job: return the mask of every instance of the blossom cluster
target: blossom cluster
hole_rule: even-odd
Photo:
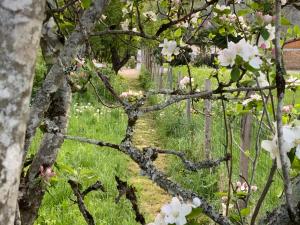
[[[247,192],[248,194],[249,188],[249,187],[247,183],[246,182],[240,183],[242,182],[238,181],[236,183],[236,191],[239,192]],[[257,186],[254,185],[250,187],[251,191],[255,192],[258,189]]]
[[[190,214],[191,213],[193,208],[198,208],[201,204],[201,200],[198,198],[194,198],[192,202],[184,202],[181,198],[175,197],[173,197],[170,203],[165,205],[161,208],[161,212],[157,215],[154,222],[147,225],[169,225],[167,224],[183,225],[187,224],[187,220],[186,216]]]
[[[295,154],[298,159],[300,159],[300,125],[294,125],[296,126],[289,125],[285,125],[283,126],[282,127],[282,139],[283,141],[282,150],[284,154],[287,154],[291,149],[296,148],[296,150]],[[263,140],[261,144],[261,147],[265,150],[269,152],[272,159],[276,159],[278,169],[282,167],[279,150],[278,143],[278,138],[277,129],[274,130],[276,131],[275,133],[272,139],[273,140]],[[300,121],[296,121],[299,122],[294,124],[299,124]],[[276,128],[276,122],[275,124],[275,128]]]
[[[255,94],[250,95],[250,97],[244,100],[242,103],[243,106],[247,106],[249,103],[253,102],[257,102],[262,100],[261,96],[255,93]]]
[[[243,60],[244,61],[249,63],[249,65],[256,69],[259,69],[261,64],[262,64],[262,61],[259,56],[259,52],[257,46],[254,46],[249,43],[244,39],[242,39],[237,43],[235,43],[230,41],[228,44],[228,48],[223,49],[219,52],[218,59],[220,63],[220,65],[225,66],[233,66],[235,63],[237,55],[238,56],[240,56]]]
[[[166,57],[167,61],[171,61],[172,59],[172,55],[178,55],[179,53],[179,47],[177,47],[177,45],[176,41],[172,40],[168,41],[167,39],[164,39],[164,42],[158,45],[162,48],[161,54]]]
[[[186,85],[189,85],[191,81],[192,85],[194,81],[194,78],[191,78],[190,80],[190,78],[186,76],[182,78],[179,82],[179,87],[180,89],[184,89],[188,86]]]

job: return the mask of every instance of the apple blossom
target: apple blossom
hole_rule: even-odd
[[[147,11],[149,12],[144,12],[143,15],[153,21],[157,21],[157,17],[155,13],[152,11]]]
[[[230,10],[230,7],[225,5],[221,5],[221,6],[218,4],[216,4],[216,9],[220,11],[229,10]]]
[[[56,175],[56,174],[52,169],[51,167],[47,166],[45,166],[41,165],[39,170],[40,172],[40,176],[47,181],[49,181],[51,178],[52,177]]]
[[[244,100],[242,103],[243,106],[247,106],[250,102],[261,101],[262,99],[260,95],[256,94],[252,94],[251,96],[250,94],[250,97]]]
[[[121,26],[122,30],[126,31],[129,30],[129,20],[127,19],[121,23]]]
[[[186,85],[190,84],[190,78],[186,76],[182,78],[179,82],[179,87],[182,89],[186,88]],[[194,78],[191,78],[191,82],[193,85],[194,79]]]
[[[269,23],[266,27],[267,30],[269,34],[269,37],[265,40],[261,34],[258,41],[258,46],[265,49],[266,47],[267,49],[271,47],[272,41],[273,40],[275,39],[275,27],[270,24]]]
[[[287,0],[281,0],[281,5],[285,5],[287,2]]]
[[[292,111],[293,107],[293,105],[287,105],[282,107],[282,112],[288,114]]]
[[[266,75],[260,71],[259,72],[260,76],[257,77],[257,81],[259,85],[259,87],[265,87],[269,86],[269,83],[266,78]]]
[[[284,154],[287,154],[292,148],[296,147],[296,155],[300,160],[300,126],[296,126],[286,125],[282,127],[283,132],[282,137],[283,141],[282,150]],[[272,159],[276,159],[278,169],[282,167],[281,163],[278,145],[278,143],[277,128],[275,134],[272,139],[273,140],[263,140],[261,144],[261,147],[265,150],[269,152]],[[276,123],[275,126],[276,128]]]
[[[167,39],[164,39],[164,42],[160,44],[159,43],[159,47],[162,47],[162,51],[161,54],[165,56],[167,59],[167,61],[171,61],[172,59],[172,55],[178,55],[179,53],[179,47],[178,49],[176,41],[170,41],[172,40],[168,41]]]
[[[253,46],[244,39],[241,39],[238,43],[230,42],[228,44],[228,48],[226,48],[220,51],[218,57],[219,62],[220,60],[220,65],[225,66],[233,66],[235,62],[236,56],[238,55],[246,62],[250,61],[249,62],[249,63],[253,68],[258,69],[262,63],[262,60],[258,57],[259,53],[257,46]]]
[[[189,205],[180,201],[177,197],[173,197],[170,203],[165,205],[162,207],[161,211],[164,215],[164,222],[165,220],[166,224],[170,224],[183,225],[187,223],[186,216],[191,213],[192,209],[193,208]]]

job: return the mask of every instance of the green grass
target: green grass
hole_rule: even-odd
[[[68,140],[66,140],[63,145],[58,156],[57,163],[60,169],[55,169],[57,175],[55,184],[48,189],[49,191],[45,196],[42,206],[39,213],[39,217],[35,224],[46,225],[86,224],[82,216],[79,211],[78,206],[71,201],[74,197],[67,180],[72,179],[79,181],[83,185],[83,189],[92,184],[98,180],[102,182],[105,188],[106,192],[91,192],[85,199],[85,204],[95,218],[96,224],[119,225],[119,224],[132,225],[136,224],[130,203],[123,198],[119,203],[115,203],[115,199],[118,194],[116,187],[116,183],[114,179],[115,175],[119,176],[124,180],[128,179],[129,175],[127,168],[130,159],[118,152],[112,149],[98,147],[93,145],[83,144]],[[125,132],[126,118],[123,112],[120,109],[110,110],[99,105],[96,108],[91,105],[73,105],[68,130],[70,135],[75,135],[118,143],[120,142]],[[82,113],[78,113],[77,110],[82,110]]]

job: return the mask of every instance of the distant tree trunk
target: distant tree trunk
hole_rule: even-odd
[[[120,69],[127,63],[130,58],[130,55],[128,49],[126,52],[123,58],[121,60],[121,58],[116,47],[112,45],[110,47],[112,63],[113,70],[114,70],[116,74],[117,74]]]
[[[6,225],[10,225],[14,224],[16,210],[21,168],[22,166],[23,148],[27,118],[28,118],[29,104],[31,93],[34,74],[34,67],[40,38],[44,7],[45,2],[41,0],[15,0],[13,1],[0,1],[0,8],[0,78],[0,162],[0,224]]]

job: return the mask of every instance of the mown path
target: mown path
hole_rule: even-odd
[[[132,175],[130,179],[130,183],[136,187],[139,193],[140,205],[141,211],[146,217],[146,222],[151,222],[154,218],[156,214],[160,211],[161,206],[169,201],[171,197],[148,178],[144,176],[141,176],[141,172],[138,166],[133,162],[129,164],[129,170]],[[137,122],[133,141],[136,146],[141,149],[147,146],[159,146],[159,138],[155,128],[155,122],[151,114],[147,114],[140,118]],[[138,74],[137,70],[133,69],[127,69],[120,71],[120,75],[126,79],[128,83],[130,89],[136,91],[141,90],[138,79]],[[164,169],[166,161],[165,158],[160,156],[156,161],[156,164],[160,169]]]

